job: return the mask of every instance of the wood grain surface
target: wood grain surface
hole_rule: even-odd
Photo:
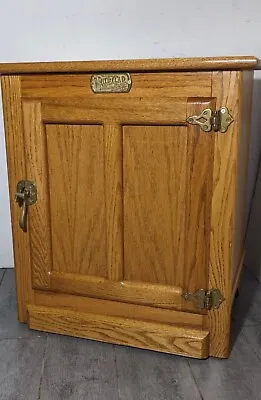
[[[186,165],[186,127],[154,126],[124,126],[123,158],[124,184],[124,278],[130,280],[180,286],[182,282],[182,276],[184,268],[184,247],[185,189],[186,181],[185,177]]]
[[[142,72],[138,73],[131,73],[132,86],[129,93],[98,93],[98,100],[105,99],[109,101],[114,98],[123,99],[137,97],[186,97],[193,97],[198,95],[199,85],[201,96],[210,96],[211,90],[211,82],[212,76],[211,72],[200,72],[196,74],[187,72],[179,73],[172,72],[152,73],[147,73]],[[83,100],[97,98],[97,94],[92,91],[90,82],[92,74],[44,74],[40,75],[25,75],[21,76],[21,90],[23,99],[41,99],[44,103],[60,102],[65,99],[81,98]]]
[[[101,341],[126,345],[149,349],[168,353],[184,355],[191,357],[204,358],[208,357],[209,336],[207,331],[177,327],[173,325],[140,321],[124,318],[76,312],[68,310],[28,305],[29,319],[29,325],[31,329],[42,330],[63,334],[67,334],[80,337],[85,337]]]
[[[83,61],[73,61],[26,63],[0,63],[0,74],[37,73],[55,73],[90,72],[123,71],[167,71],[176,70],[180,71],[184,70],[189,71],[233,69],[256,69],[260,67],[259,60],[253,56],[228,56],[224,57],[207,57],[185,58],[150,59],[128,60]]]
[[[219,309],[214,309],[209,312],[210,346],[210,354],[219,357],[227,357],[229,353],[230,333],[230,321],[232,290],[232,258],[234,229],[236,196],[236,166],[238,150],[239,108],[239,88],[241,72],[214,72],[213,77],[212,95],[217,99],[217,108],[224,106],[228,107],[234,119],[233,123],[229,128],[225,135],[219,134],[215,136],[214,166],[213,177],[213,193],[212,206],[211,229],[210,263],[209,284],[209,288],[218,288],[224,296],[225,300],[221,305]]]
[[[186,120],[186,98],[170,97],[140,97],[130,98],[126,97],[122,98],[118,97],[106,98],[97,96],[88,99],[74,98],[71,99],[65,98],[56,102],[42,103],[42,113],[43,121],[47,123],[51,123],[100,124],[104,123],[109,124],[135,124],[139,125],[150,124],[154,125],[167,124],[171,125],[180,124],[185,124]]]
[[[198,126],[188,124],[187,129],[187,145],[186,174],[183,178],[186,183],[186,191],[184,199],[185,220],[184,231],[184,271],[182,286],[186,292],[194,293],[198,288],[207,288],[208,284],[208,272],[210,252],[211,213],[212,203],[212,183],[214,152],[214,132],[205,133]],[[215,104],[212,99],[196,98],[188,98],[187,107],[187,116],[199,115],[206,108],[215,109]],[[183,310],[195,310],[194,304],[189,301],[183,301]]]
[[[173,310],[121,302],[119,301],[113,301],[73,295],[47,291],[36,290],[34,294],[34,299],[35,305],[45,306],[59,308],[61,307],[66,309],[83,312],[106,315],[117,316],[128,318],[158,322],[173,324],[183,327],[185,327],[201,329],[206,318],[205,315],[184,312]]]
[[[161,308],[180,309],[181,307],[181,288],[175,286],[167,285],[154,284],[146,282],[145,283],[136,281],[121,281],[119,282],[102,278],[80,274],[74,274],[58,272],[53,271],[50,275],[51,283],[51,290],[63,293],[73,294],[104,299],[120,301],[135,304],[142,304]]]
[[[123,251],[124,253],[123,234],[123,167],[122,169],[123,161],[123,138],[122,127],[119,125],[116,124],[112,125],[104,125],[104,141],[105,163],[105,188],[106,210],[106,233],[107,259],[108,279],[118,281],[123,279],[124,267]]]
[[[103,127],[98,125],[46,125],[46,136],[47,142],[46,155],[48,168],[52,246],[53,270],[62,272],[107,277],[107,259],[105,225],[104,148]]]
[[[19,70],[25,75],[2,78],[14,241],[19,311],[19,320],[26,321],[28,303],[31,328],[203,358],[210,355],[227,358],[229,352],[230,315],[234,287],[239,276],[238,267],[243,248],[245,223],[243,195],[246,177],[247,134],[249,123],[252,73],[238,70],[256,68],[259,62],[253,57],[220,58],[143,61],[145,60],[0,65],[0,73],[7,67],[11,71]],[[95,95],[90,88],[90,71],[132,71],[133,85],[129,94]],[[202,132],[197,126],[187,124],[186,118],[210,107],[214,109],[227,105],[234,119],[226,134]],[[29,227],[27,235],[18,228],[19,209],[13,199],[16,184],[21,178],[36,181],[39,201],[29,208]],[[192,304],[181,299],[184,291],[192,292],[199,288],[218,288],[226,298],[220,308],[203,315]],[[233,71],[219,71],[222,67]]]
[[[29,236],[22,231],[19,226],[20,209],[15,201],[15,195],[17,182],[27,177],[25,161],[22,108],[21,103],[20,80],[20,76],[7,76],[1,78],[4,118],[7,155],[10,200],[12,223],[13,245],[16,276],[16,282],[18,306],[18,317],[21,322],[27,321],[27,311],[26,306],[33,301],[33,293],[31,285],[31,274],[30,245]]]
[[[52,245],[50,227],[50,202],[48,180],[48,166],[46,162],[46,133],[42,123],[41,112],[41,104],[38,102],[22,102],[25,148],[25,155],[27,175],[27,179],[34,182],[37,188],[37,203],[29,207],[28,214],[28,231],[30,239],[31,264],[32,272],[32,280],[34,288],[49,288],[49,273],[52,269]]]

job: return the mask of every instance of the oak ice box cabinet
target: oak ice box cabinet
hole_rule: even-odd
[[[253,72],[258,66],[258,59],[249,57],[240,57],[78,62],[0,64],[9,179],[19,320],[28,324],[31,329],[69,335],[199,358],[228,357],[231,309],[242,266],[246,225],[246,187]]]

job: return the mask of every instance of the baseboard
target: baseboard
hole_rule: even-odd
[[[28,324],[31,329],[91,339],[99,341],[131,346],[168,353],[187,356],[195,358],[207,358],[209,355],[209,332],[204,330],[185,328],[173,325],[112,316],[103,315],[79,312],[57,308],[29,305],[28,310],[29,315]]]

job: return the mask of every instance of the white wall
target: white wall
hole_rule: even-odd
[[[185,0],[181,1],[167,0],[127,0],[72,0],[55,1],[51,0],[40,1],[32,0],[0,0],[1,8],[0,43],[0,62],[7,62],[105,59],[170,57],[232,55],[255,55],[261,57],[261,0],[221,0],[217,1],[201,0]],[[13,265],[12,254],[5,154],[4,149],[3,127],[1,121],[0,132],[0,267]],[[250,177],[248,194],[249,200],[253,190],[261,144],[261,137],[258,133],[258,129],[261,125],[260,99],[261,95],[260,75],[256,74],[255,99],[250,157]]]

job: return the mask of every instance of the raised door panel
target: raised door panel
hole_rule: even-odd
[[[186,182],[187,130],[185,126],[125,126],[123,132],[123,146],[124,204],[124,277],[128,280],[181,287],[184,267],[185,199]]]
[[[53,271],[107,277],[106,262],[105,207],[104,172],[104,158],[103,127],[99,125],[52,125],[46,124],[46,131],[49,192],[53,265]]]

